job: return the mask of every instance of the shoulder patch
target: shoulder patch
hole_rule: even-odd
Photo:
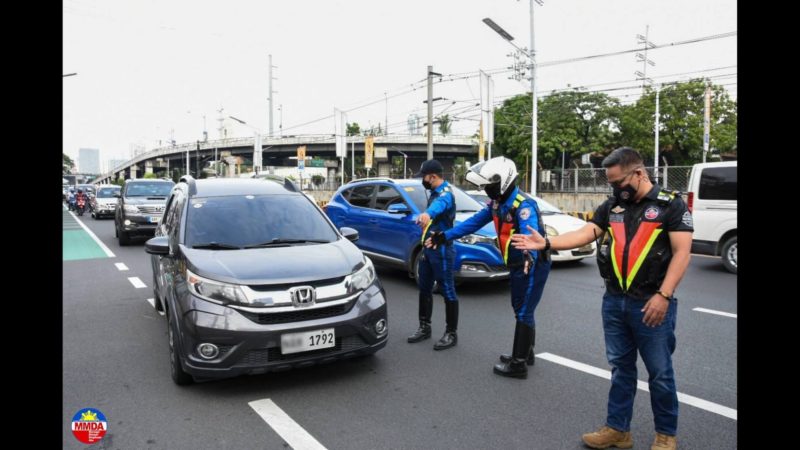
[[[527,207],[519,210],[519,217],[523,220],[527,220],[530,216],[531,212],[531,208]]]
[[[665,202],[669,202],[673,200],[676,194],[671,191],[669,191],[661,190],[658,194],[657,199],[660,201]]]
[[[682,223],[685,225],[693,228],[693,218],[690,212],[689,211],[685,211],[682,217]]]

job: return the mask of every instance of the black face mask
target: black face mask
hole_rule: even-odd
[[[432,187],[431,183],[424,179],[423,179],[422,183],[423,187],[427,190],[431,190],[432,188]]]
[[[485,186],[484,190],[489,198],[493,200],[499,200],[501,196],[500,185],[499,181],[496,183],[492,183]]]
[[[635,188],[629,184],[623,188],[617,187],[613,187],[613,194],[617,199],[621,203],[632,203],[637,192]]]

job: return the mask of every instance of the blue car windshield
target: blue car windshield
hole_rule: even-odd
[[[192,198],[188,210],[185,244],[190,247],[217,244],[239,247],[308,244],[337,241],[338,236],[335,230],[312,203],[302,195],[248,195],[242,196],[208,197]]]
[[[458,188],[451,185],[455,198],[457,212],[475,212],[481,210],[485,205],[481,204]],[[417,185],[409,185],[401,187],[409,195],[417,207],[420,212],[425,211],[427,208],[428,194],[421,184]]]
[[[129,184],[127,187],[125,196],[130,197],[138,197],[142,196],[147,197],[151,196],[166,197],[169,195],[174,183],[170,182],[140,182]]]

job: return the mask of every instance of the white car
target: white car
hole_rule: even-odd
[[[99,219],[105,216],[110,217],[114,216],[118,198],[121,191],[121,187],[116,185],[96,185],[96,195],[91,199],[93,209],[91,214],[94,219]]]
[[[538,205],[543,218],[546,231],[549,236],[554,236],[579,229],[584,226],[587,222],[579,218],[565,214],[560,209],[538,197],[533,196]],[[577,249],[557,251],[553,250],[551,256],[554,262],[579,260],[591,256],[595,256],[596,244],[593,242]],[[478,201],[484,204],[488,203],[489,197],[481,190],[467,190],[466,193],[474,198]]]
[[[721,256],[725,268],[732,273],[737,274],[737,220],[738,216],[737,181],[737,161],[694,164],[690,176],[688,198],[688,207],[693,217],[693,234],[692,253]]]

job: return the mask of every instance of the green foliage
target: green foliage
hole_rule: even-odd
[[[451,132],[452,122],[448,114],[444,114],[437,117],[435,121],[439,123],[439,130],[442,135],[445,136]]]
[[[145,173],[143,177],[145,179],[156,179],[159,177],[154,173]]]
[[[75,165],[74,162],[69,156],[62,152],[63,157],[62,160],[62,176],[63,174],[67,174],[69,173],[71,169],[73,169]]]
[[[360,127],[358,123],[354,122],[352,123],[347,123],[346,126],[346,135],[349,136],[359,135],[360,133]]]

